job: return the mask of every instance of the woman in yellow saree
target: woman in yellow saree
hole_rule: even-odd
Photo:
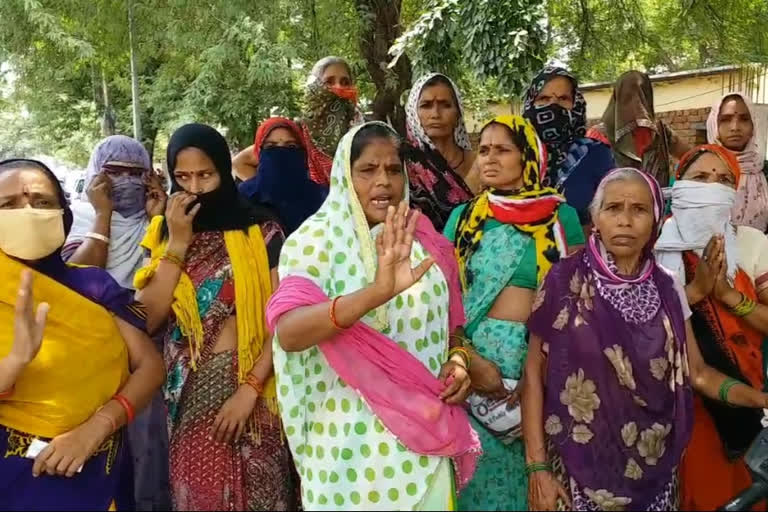
[[[103,269],[66,266],[59,253],[73,219],[56,176],[42,163],[30,160],[0,161],[0,354],[0,510],[99,510],[132,508],[132,480],[121,429],[147,404],[164,379],[162,360],[143,330],[144,312],[133,301],[132,293],[122,289]],[[39,302],[36,312],[32,302]]]

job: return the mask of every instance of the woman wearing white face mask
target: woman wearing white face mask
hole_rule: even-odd
[[[0,343],[0,455],[0,509],[23,510],[106,510],[111,507],[131,509],[133,495],[122,426],[131,421],[149,401],[164,379],[162,359],[143,330],[144,315],[140,306],[103,269],[67,266],[61,258],[61,248],[72,223],[72,213],[66,203],[64,193],[52,172],[40,162],[29,160],[0,161]],[[37,456],[33,450],[36,439],[48,443]],[[40,303],[35,313],[34,302]]]
[[[762,349],[763,339],[768,329],[768,238],[758,230],[745,226],[733,227],[731,213],[742,172],[734,155],[722,146],[704,145],[694,149],[682,157],[672,195],[672,216],[666,223],[655,248],[659,262],[676,274],[686,286],[686,295],[693,311],[692,324],[702,355],[708,364],[731,378],[721,389],[721,395],[726,397],[730,386],[737,380],[761,390],[766,382]],[[760,429],[762,414],[759,410],[727,406],[697,396],[692,438],[680,469],[682,488],[681,510],[712,510],[749,485],[751,478],[741,458]]]

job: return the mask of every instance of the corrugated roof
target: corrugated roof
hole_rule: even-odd
[[[656,82],[695,77],[713,75],[741,69],[742,65],[725,65],[715,67],[692,70],[665,73],[650,75],[651,82]],[[591,90],[603,88],[611,88],[615,85],[615,81],[597,82],[582,84],[578,87],[582,90]]]

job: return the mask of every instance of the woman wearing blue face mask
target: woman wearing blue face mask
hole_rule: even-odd
[[[147,152],[139,142],[127,136],[115,135],[105,139],[98,144],[92,154],[86,175],[89,203],[81,202],[73,204],[74,220],[73,227],[62,252],[64,258],[71,263],[94,266],[105,268],[123,288],[133,289],[133,275],[142,266],[144,252],[140,245],[151,217],[162,214],[165,206],[166,196],[158,178],[151,170],[151,161]]]
[[[306,151],[299,127],[288,118],[274,117],[263,122],[256,133],[253,152],[258,164],[255,175],[239,184],[239,192],[249,201],[270,207],[278,217],[287,236],[297,229],[301,223],[318,210],[328,194],[328,187],[315,182],[310,178]]]
[[[601,180],[615,165],[611,149],[605,144],[585,137],[586,129],[586,102],[578,87],[577,79],[563,68],[546,67],[534,78],[524,97],[524,116],[531,121],[546,148],[547,156],[547,170],[542,182],[557,189],[565,195],[568,204],[577,210],[581,223],[587,231],[591,225],[589,206]]]

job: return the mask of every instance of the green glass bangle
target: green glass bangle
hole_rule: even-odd
[[[726,378],[721,385],[719,391],[719,395],[720,401],[729,405],[728,396],[730,389],[736,385],[741,384],[738,380],[731,378]]]
[[[549,463],[532,463],[527,465],[525,471],[526,475],[530,475],[534,473],[543,471],[552,472],[554,467]]]

